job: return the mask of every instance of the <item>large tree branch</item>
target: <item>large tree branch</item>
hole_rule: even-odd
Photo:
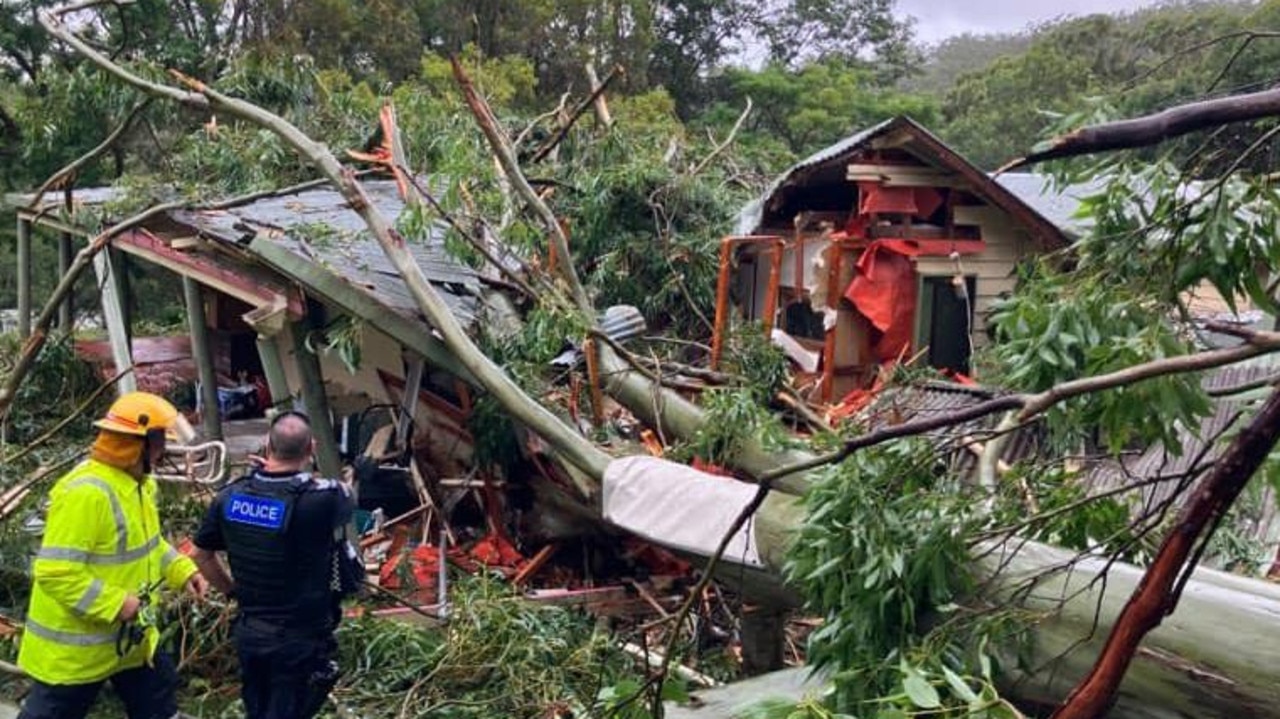
[[[578,277],[569,252],[568,238],[556,217],[547,205],[537,194],[524,176],[509,142],[498,126],[497,121],[488,105],[480,96],[457,58],[451,59],[454,76],[462,91],[467,104],[488,141],[505,174],[520,196],[539,218],[546,229],[554,253],[560,260],[558,266],[576,305],[590,323],[594,321],[595,309]]]
[[[1149,146],[1193,131],[1280,115],[1280,87],[1258,92],[1190,103],[1173,107],[1151,115],[1083,127],[1050,140],[1044,149],[1034,151],[1023,157],[1012,160],[997,170],[997,174],[1047,160],[1115,150]]]
[[[1217,525],[1280,438],[1280,390],[1275,390],[1255,417],[1230,445],[1182,511],[1176,524],[1169,532],[1155,558],[1117,620],[1092,671],[1077,686],[1053,715],[1053,719],[1090,719],[1104,715],[1110,705],[1142,639],[1176,608],[1185,576],[1194,569],[1199,550],[1208,541]]]

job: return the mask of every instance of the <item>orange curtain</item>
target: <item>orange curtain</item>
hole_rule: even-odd
[[[855,265],[855,275],[844,295],[871,323],[879,334],[871,346],[875,355],[880,362],[893,360],[910,350],[914,336],[917,289],[916,274],[910,258],[919,253],[914,243],[897,240],[877,240],[869,245]]]

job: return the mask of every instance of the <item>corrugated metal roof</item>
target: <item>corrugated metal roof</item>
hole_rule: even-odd
[[[98,206],[120,199],[125,193],[123,189],[111,186],[76,188],[72,191],[72,206]],[[15,209],[28,207],[35,198],[35,193],[9,193],[4,196],[4,201],[7,206]],[[56,209],[64,204],[64,192],[60,190],[52,190],[45,193],[37,210]]]
[[[890,119],[856,133],[828,147],[818,151],[798,162],[779,175],[764,193],[758,198],[750,202],[740,211],[736,225],[735,235],[747,235],[756,231],[763,218],[764,203],[795,175],[807,169],[837,158],[857,149],[864,143],[896,122],[896,119]]]
[[[224,211],[176,211],[170,214],[174,220],[194,228],[205,236],[222,242],[245,244],[256,237],[263,237],[363,289],[387,307],[407,317],[425,321],[401,277],[376,241],[368,234],[363,219],[348,206],[339,191],[326,187],[263,200]],[[474,322],[478,309],[479,284],[475,272],[448,255],[444,248],[445,226],[436,224],[425,242],[409,242],[408,248],[427,279],[435,286],[457,318],[466,326]],[[361,183],[373,203],[387,218],[397,219],[405,208],[393,180],[367,180]]]
[[[1202,419],[1197,426],[1179,429],[1179,451],[1175,454],[1158,445],[1111,460],[1099,462],[1086,473],[1082,480],[1090,493],[1100,493],[1164,477],[1169,480],[1144,486],[1128,495],[1134,513],[1145,512],[1169,499],[1176,492],[1184,490],[1200,479],[1204,472],[1213,465],[1227,446],[1221,439],[1226,434],[1242,427],[1256,410],[1256,402],[1272,391],[1268,385],[1252,390],[1226,396],[1215,401],[1212,414]],[[1201,385],[1211,392],[1243,388],[1252,383],[1274,377],[1280,369],[1280,359],[1272,355],[1265,355],[1206,372]],[[1184,491],[1175,506],[1183,504],[1191,493]]]
[[[997,393],[988,388],[944,382],[927,382],[917,385],[889,388],[881,392],[859,418],[867,423],[867,430],[873,430],[912,421],[953,414],[996,397]],[[953,469],[960,477],[966,477],[976,469],[978,457],[972,450],[959,448],[963,442],[986,441],[989,431],[999,422],[999,414],[962,424],[931,431],[923,436],[949,452]],[[1040,445],[1040,432],[1036,426],[1026,426],[1012,433],[1006,442],[1001,459],[1011,463],[1034,456],[1038,453]]]
[[[1078,235],[1088,229],[1090,222],[1085,218],[1076,217],[1082,198],[1102,192],[1106,184],[1105,178],[1092,178],[1085,182],[1056,188],[1048,176],[1034,173],[1020,173],[1014,172],[994,176],[994,180],[1042,216],[1068,234]]]

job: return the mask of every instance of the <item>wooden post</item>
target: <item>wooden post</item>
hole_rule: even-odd
[[[782,669],[784,665],[785,633],[784,613],[775,608],[757,605],[744,605],[741,619],[742,655],[742,671],[745,676],[753,676]]]
[[[306,338],[309,327],[307,320],[292,324],[295,362],[301,379],[302,400],[310,420],[317,446],[316,459],[320,473],[326,477],[337,478],[341,469],[341,462],[336,443],[319,357],[306,347]]]
[[[588,373],[589,395],[592,409],[593,423],[597,428],[604,423],[602,388],[599,367],[599,359],[594,339],[588,338],[583,341],[583,349]]]
[[[123,313],[120,304],[120,296],[112,261],[108,252],[98,252],[93,257],[94,268],[101,291],[101,300],[104,322],[108,333],[116,373],[123,373],[133,366],[127,330]],[[137,381],[134,373],[130,372],[121,376],[117,383],[117,390],[120,395],[137,390]]]
[[[778,310],[778,302],[780,287],[781,272],[785,243],[780,237],[775,241],[771,259],[770,273],[765,302],[765,310],[763,314],[763,329],[767,340],[770,336]]]
[[[31,277],[31,222],[19,217],[17,224],[17,248],[16,252],[17,272],[17,325],[19,336],[24,340],[31,335],[31,316],[32,300]]]
[[[59,276],[64,276],[69,272],[73,258],[73,239],[70,233],[64,232],[59,235],[58,249],[59,253]],[[70,333],[74,328],[74,292],[68,294],[59,306],[58,327],[63,333]]]
[[[821,390],[821,398],[824,403],[831,403],[834,387],[836,338],[838,334],[833,326],[824,333],[823,368]],[[828,254],[827,306],[833,311],[837,309],[840,293],[838,286],[844,249],[838,241],[830,240],[825,250]]]
[[[724,335],[727,330],[728,318],[728,299],[732,250],[734,243],[731,238],[725,238],[722,242],[720,251],[715,312],[710,367],[713,370],[717,369],[723,349]]]
[[[260,332],[257,336],[256,343],[258,353],[263,369],[271,396],[273,406],[278,407],[292,397],[278,343],[278,335],[267,335]]]
[[[192,353],[197,367],[200,386],[200,397],[203,408],[202,418],[204,433],[207,439],[223,439],[223,433],[219,408],[217,381],[207,329],[202,290],[201,286],[190,277],[184,275],[182,279],[191,339]]]

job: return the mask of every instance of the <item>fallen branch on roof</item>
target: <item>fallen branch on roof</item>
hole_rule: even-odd
[[[998,169],[996,174],[1043,161],[1121,149],[1145,147],[1195,131],[1280,115],[1280,88],[1189,103],[1173,107],[1151,115],[1083,127],[1049,140],[1045,147],[1013,160]]]
[[[462,91],[466,102],[486,138],[506,177],[521,197],[542,223],[548,234],[548,240],[555,255],[563,260],[558,265],[576,306],[590,321],[594,320],[595,311],[573,265],[568,247],[568,239],[563,228],[551,210],[533,189],[524,175],[507,138],[499,128],[490,108],[475,89],[469,77],[455,57],[451,61],[455,79]]]
[[[324,175],[345,198],[353,210],[359,214],[393,266],[398,270],[417,306],[441,336],[446,345],[486,390],[511,413],[513,419],[529,427],[559,451],[567,460],[597,481],[610,458],[598,447],[575,433],[540,403],[526,395],[510,377],[475,345],[446,303],[424,275],[399,234],[368,197],[353,171],[341,165],[327,146],[314,140],[288,121],[256,105],[223,94],[179,72],[170,71],[171,76],[191,90],[185,91],[144,79],[93,50],[49,12],[39,13],[40,24],[50,33],[114,77],[149,94],[205,110],[213,109],[273,132]],[[586,310],[592,309],[568,261],[564,264],[578,303]],[[580,480],[575,487],[587,499],[593,496],[599,485]],[[562,232],[551,238],[567,256],[567,244]],[[467,82],[472,101],[479,98]],[[461,67],[455,64],[455,71],[465,80]],[[508,151],[506,160],[515,163]],[[526,182],[522,188],[532,194]],[[550,224],[559,226],[551,215]]]
[[[0,419],[6,416],[18,389],[33,366],[48,337],[49,331],[61,303],[71,292],[77,279],[92,262],[94,257],[118,235],[172,210],[182,209],[195,210],[222,210],[250,203],[260,199],[288,194],[323,184],[323,180],[302,183],[289,187],[257,192],[214,203],[189,203],[185,201],[176,201],[155,205],[131,217],[114,224],[92,238],[87,245],[79,251],[53,291],[40,313],[30,335],[25,342],[19,357],[0,392]]]

